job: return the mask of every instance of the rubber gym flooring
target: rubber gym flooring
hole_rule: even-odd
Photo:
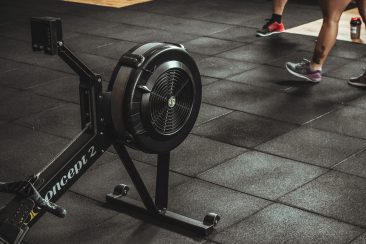
[[[135,44],[159,40],[184,44],[198,63],[203,79],[203,103],[196,125],[186,141],[172,152],[169,209],[201,220],[207,212],[215,212],[223,216],[215,232],[207,238],[170,231],[124,214],[117,213],[105,207],[105,196],[118,183],[131,183],[113,151],[109,151],[57,202],[68,209],[69,215],[63,220],[47,214],[33,227],[25,239],[26,243],[289,243],[366,243],[366,97],[365,90],[347,86],[346,81],[349,77],[360,73],[366,61],[366,50],[364,45],[338,41],[325,67],[325,77],[320,84],[312,85],[299,81],[286,72],[283,63],[311,57],[315,37],[286,33],[266,38],[255,38],[255,32],[270,12],[270,0],[250,0],[157,0],[120,9],[49,0],[1,0],[0,5],[0,176],[1,181],[21,180],[45,166],[79,131],[78,78],[58,57],[31,52],[29,16],[53,16],[62,18],[65,43],[94,70],[102,74],[105,86],[119,57]],[[284,18],[287,29],[322,18],[316,1],[290,0]],[[138,168],[152,192],[154,187],[155,165],[153,156],[130,150]],[[1,194],[0,206],[10,200],[12,196]],[[132,186],[130,197],[138,198]]]

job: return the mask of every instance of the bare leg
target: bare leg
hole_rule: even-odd
[[[310,66],[314,70],[321,70],[324,63],[335,43],[338,32],[338,26],[340,18],[343,12],[348,5],[352,0],[320,0],[320,5],[322,10],[323,16],[323,23],[317,41]]]
[[[272,12],[273,14],[282,15],[284,11],[285,6],[287,2],[287,0],[273,0],[273,8]]]
[[[359,12],[362,18],[364,23],[366,23],[366,0],[358,0],[356,1],[357,3]]]
[[[362,74],[356,77],[351,77],[349,81],[347,82],[351,85],[358,86],[356,87],[361,87],[365,88],[366,86],[366,69]],[[358,0],[356,1],[357,3],[359,12],[362,18],[364,23],[366,23],[366,0]],[[366,28],[366,25],[365,26]]]

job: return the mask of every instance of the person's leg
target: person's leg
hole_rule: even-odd
[[[285,28],[282,22],[282,15],[284,11],[285,6],[288,0],[272,0],[272,16],[268,21],[262,28],[257,31],[257,35],[260,36],[268,36],[270,35],[279,33],[284,31],[286,29]]]
[[[294,63],[290,62],[286,63],[286,67],[289,72],[294,75],[298,77],[303,78],[309,81],[316,82],[321,81],[322,77],[322,67],[329,54],[335,43],[338,32],[338,26],[340,18],[343,12],[351,1],[352,0],[319,0],[321,8],[323,15],[323,23],[317,40],[312,59],[310,62],[306,60],[300,63]]]
[[[352,85],[360,87],[366,87],[366,71],[362,74],[356,77],[351,77],[348,82],[351,86]],[[366,28],[366,0],[357,0],[358,9]]]
[[[287,0],[273,0],[272,9],[272,13],[274,14],[281,15],[282,17],[284,10],[285,6],[287,2]]]
[[[338,26],[340,18],[343,12],[351,1],[352,0],[320,0],[320,5],[322,10],[323,16],[323,22],[316,44],[310,66],[312,70],[321,70],[324,63],[334,45],[335,44],[338,32]]]
[[[358,0],[356,1],[357,3],[358,9],[362,19],[365,25],[366,21],[366,0]]]

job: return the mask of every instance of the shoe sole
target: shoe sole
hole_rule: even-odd
[[[270,36],[275,34],[279,34],[283,32],[271,32],[267,34],[260,33],[256,33],[257,36],[263,37]]]
[[[360,87],[366,87],[366,84],[360,83],[356,83],[349,81],[348,80],[348,84],[353,86]]]
[[[288,72],[297,77],[302,78],[310,82],[314,83],[318,83],[322,80],[316,81],[318,80],[313,80],[303,75],[297,73],[288,68],[286,64],[286,68]]]

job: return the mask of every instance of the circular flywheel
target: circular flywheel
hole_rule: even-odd
[[[170,151],[182,143],[192,129],[197,118],[201,102],[202,91],[199,71],[193,59],[181,45],[166,43],[149,43],[135,47],[122,56],[113,73],[109,86],[111,93],[111,113],[114,130],[123,141],[128,145],[148,153],[162,153]]]

